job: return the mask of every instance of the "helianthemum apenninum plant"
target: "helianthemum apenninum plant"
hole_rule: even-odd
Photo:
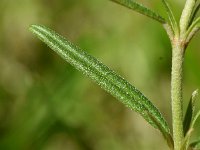
[[[164,8],[165,8],[168,18],[166,19],[157,13],[133,0],[111,0],[148,17],[160,23],[166,31],[171,42],[172,50],[172,60],[171,83],[171,99],[173,132],[171,132],[167,123],[159,111],[148,98],[143,95],[140,91],[97,59],[73,44],[66,39],[47,27],[39,25],[31,25],[29,30],[33,33],[41,40],[45,43],[59,55],[78,70],[90,78],[118,100],[138,113],[150,124],[155,128],[159,130],[167,142],[170,149],[179,150],[198,149],[199,141],[190,142],[190,137],[194,130],[194,124],[200,115],[200,111],[196,112],[195,109],[195,101],[197,98],[198,90],[193,92],[184,117],[183,116],[182,84],[183,70],[183,65],[185,52],[188,45],[191,40],[200,28],[200,17],[196,17],[200,6],[200,0],[187,0],[179,22],[177,22],[167,0],[161,0]]]

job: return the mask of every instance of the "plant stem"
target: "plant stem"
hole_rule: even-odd
[[[193,9],[194,9],[195,5],[197,0],[186,0],[185,6],[182,13],[180,20],[180,30],[182,35],[184,35],[184,34],[186,31],[188,27],[188,25],[190,21]]]
[[[180,150],[183,138],[184,137],[183,132],[183,118],[182,99],[182,84],[183,68],[184,56],[185,46],[184,46],[179,38],[175,38],[173,43],[172,46],[172,61],[171,86],[171,91],[172,109],[172,116],[173,130],[174,146],[174,150]]]

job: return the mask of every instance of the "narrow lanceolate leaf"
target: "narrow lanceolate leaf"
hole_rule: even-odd
[[[132,0],[110,0],[112,1],[122,5],[139,13],[149,17],[163,24],[166,23],[165,19],[157,13],[144,6],[143,5],[136,2]]]
[[[184,131],[185,137],[182,144],[182,147],[188,149],[188,147],[191,148],[191,145],[189,145],[189,141],[193,131],[194,131],[194,126],[196,122],[200,115],[200,111],[198,111],[196,115],[194,115],[195,107],[195,102],[197,98],[198,94],[198,90],[197,90],[193,92],[192,95],[190,102],[188,106],[187,111],[185,116],[184,125]],[[185,150],[184,148],[183,150]]]
[[[166,0],[162,0],[162,2],[167,12],[170,22],[172,28],[175,34],[176,33],[178,32],[178,26],[175,18],[171,8],[167,1]]]
[[[30,31],[34,34],[51,48],[59,55],[63,58],[69,63],[84,74],[89,77],[99,85],[105,90],[116,98],[124,104],[140,114],[145,119],[154,127],[159,129],[158,125],[150,118],[149,114],[154,117],[159,124],[164,130],[160,132],[170,133],[169,128],[166,122],[158,110],[144,95],[128,82],[113,71],[103,64],[98,60],[84,51],[53,31],[43,26],[35,25],[30,26]]]
[[[195,102],[197,98],[198,94],[198,90],[195,90],[192,94],[192,95],[189,102],[186,112],[183,125],[184,130],[184,134],[185,136],[188,131],[191,125],[192,120],[194,116],[195,104]]]
[[[200,8],[200,3],[199,1],[195,8],[191,16],[191,18],[189,24],[190,25],[191,25],[197,15],[198,12]]]
[[[200,116],[200,109],[197,113],[197,115],[196,113],[191,123],[191,128],[193,128],[196,122]]]

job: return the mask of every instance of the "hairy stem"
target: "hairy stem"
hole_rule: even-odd
[[[182,13],[180,20],[180,30],[182,35],[184,35],[184,33],[185,33],[187,29],[191,18],[192,12],[195,6],[197,0],[186,0],[185,6]]]
[[[172,46],[173,50],[172,51],[172,70],[171,77],[172,75],[171,84],[171,91],[172,109],[172,117],[173,129],[174,147],[175,150],[180,150],[182,141],[184,136],[183,133],[183,118],[182,99],[182,80],[184,55],[185,47],[179,39],[180,38],[175,38],[173,43]]]

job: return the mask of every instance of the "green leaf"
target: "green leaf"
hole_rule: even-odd
[[[78,70],[90,78],[99,85],[105,90],[116,98],[121,102],[133,110],[137,112],[147,121],[154,127],[159,129],[160,128],[164,129],[160,132],[170,133],[170,130],[166,122],[158,110],[144,95],[128,82],[98,60],[70,42],[63,37],[59,35],[55,32],[43,26],[33,25],[28,29],[51,48],[59,55]],[[157,123],[153,120],[151,116],[155,118]],[[159,125],[162,127],[157,127],[159,122]]]
[[[170,22],[172,28],[175,34],[176,33],[178,32],[178,27],[177,22],[175,18],[171,8],[167,1],[166,0],[162,0],[162,2],[167,12]]]
[[[191,25],[195,18],[200,8],[200,3],[199,1],[195,8],[191,16],[191,18],[189,24],[190,25]]]
[[[195,107],[195,102],[197,98],[198,94],[198,90],[197,90],[193,92],[192,95],[191,99],[189,103],[185,117],[184,124],[184,130],[185,138],[184,138],[182,146],[183,150],[185,150],[185,148],[187,149],[188,147],[191,148],[191,145],[189,145],[189,141],[192,133],[194,130],[194,126],[196,122],[200,115],[200,111],[198,111],[196,115],[194,115]]]
[[[110,0],[112,1],[122,5],[139,13],[149,17],[163,24],[167,23],[166,22],[164,18],[157,13],[153,11],[148,8],[147,8],[141,4],[138,3],[132,0]]]
[[[193,128],[196,122],[200,116],[200,109],[194,117],[191,123],[191,128]]]
[[[200,17],[199,17],[194,21],[193,21],[191,25],[189,27],[186,33],[186,38],[190,37],[191,32],[193,34],[196,34],[192,32],[194,31],[192,30],[195,30],[197,28],[199,28],[200,22]]]
[[[190,128],[194,113],[195,107],[195,102],[197,98],[198,94],[198,90],[195,90],[192,94],[192,95],[189,102],[185,116],[183,126],[184,132],[184,134],[185,136],[188,131],[189,129]]]

